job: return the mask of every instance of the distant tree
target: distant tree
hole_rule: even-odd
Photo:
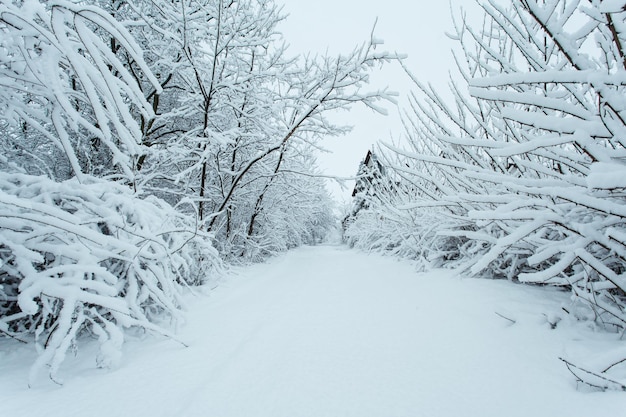
[[[355,186],[352,193],[353,201],[351,211],[342,220],[342,226],[345,231],[349,224],[357,216],[358,212],[365,208],[369,207],[372,199],[386,191],[382,188],[386,186],[385,169],[379,161],[377,156],[369,149],[364,159],[359,165],[356,176]]]

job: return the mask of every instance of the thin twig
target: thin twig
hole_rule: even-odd
[[[516,324],[516,321],[505,316],[497,312],[495,312],[495,314],[504,319],[509,321],[513,324]]]
[[[616,388],[622,391],[626,391],[626,385],[614,380],[608,378],[604,376],[594,372],[587,370],[576,365],[561,357],[558,358],[565,363],[568,369],[577,379],[579,381],[589,386],[605,390],[612,388]],[[588,376],[599,379],[607,383],[604,385],[598,385],[589,381],[588,379],[585,379],[578,374],[579,371]]]
[[[19,342],[26,344],[28,344],[28,342],[13,335],[10,332],[0,329],[0,333],[4,334],[10,338],[11,338]]]

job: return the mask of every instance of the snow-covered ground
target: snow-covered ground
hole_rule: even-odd
[[[65,363],[60,373],[66,383],[59,387],[44,377],[30,390],[26,385],[29,366],[36,354],[15,342],[0,340],[0,415],[62,417],[78,416],[225,417],[376,416],[445,417],[480,416],[567,417],[622,416],[626,409],[626,395],[616,392],[595,392],[578,386],[558,357],[582,360],[594,350],[605,350],[617,345],[617,336],[595,331],[590,327],[564,319],[553,330],[551,325],[570,295],[550,288],[530,288],[506,282],[459,278],[446,270],[417,275],[410,263],[357,252],[337,245],[301,248],[263,264],[239,270],[209,295],[190,299],[187,324],[178,332],[188,348],[169,340],[139,339],[128,342],[119,368],[112,370],[97,370],[87,348]]]

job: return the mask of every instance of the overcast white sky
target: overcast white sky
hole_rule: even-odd
[[[333,55],[348,52],[369,39],[374,22],[378,19],[375,35],[385,41],[384,49],[408,54],[407,63],[412,72],[424,82],[430,82],[445,90],[449,71],[453,68],[454,64],[450,50],[455,44],[444,33],[453,31],[449,7],[458,12],[462,4],[463,8],[475,8],[474,2],[467,0],[452,0],[451,4],[446,0],[282,0],[284,7],[283,11],[289,15],[280,27],[293,53],[309,52],[320,53],[328,52]],[[320,156],[320,166],[326,174],[346,177],[355,175],[358,164],[376,141],[401,135],[400,119],[395,108],[389,104],[389,117],[381,116],[367,109],[357,108],[348,113],[342,113],[337,116],[340,123],[354,126],[353,131],[344,137],[326,139],[322,145],[333,153]],[[388,85],[403,96],[411,89],[411,84],[399,66],[385,68],[372,76],[372,84],[378,87]],[[347,201],[352,190],[352,183],[346,190],[332,184],[328,187],[339,200]]]

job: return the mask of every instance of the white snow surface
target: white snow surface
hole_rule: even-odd
[[[462,278],[447,270],[416,273],[412,263],[354,251],[341,246],[303,247],[262,264],[239,269],[208,295],[197,295],[189,301],[188,322],[178,333],[189,346],[151,337],[131,339],[125,346],[120,366],[115,369],[97,369],[88,348],[81,349],[59,372],[66,382],[61,387],[44,378],[31,388],[27,387],[28,366],[35,359],[33,348],[5,339],[0,339],[0,391],[1,415],[61,417],[79,416],[222,417],[386,416],[437,417],[481,416],[567,417],[621,416],[626,408],[626,395],[616,392],[595,392],[578,385],[557,357],[581,360],[590,357],[593,351],[619,347],[618,336],[593,330],[591,326],[564,319],[553,330],[550,325],[569,301],[569,293],[554,289],[529,287],[508,282]]]
[[[587,185],[591,188],[605,189],[618,188],[626,188],[626,165],[615,163],[601,163],[595,163],[591,165],[591,171],[587,179]]]

